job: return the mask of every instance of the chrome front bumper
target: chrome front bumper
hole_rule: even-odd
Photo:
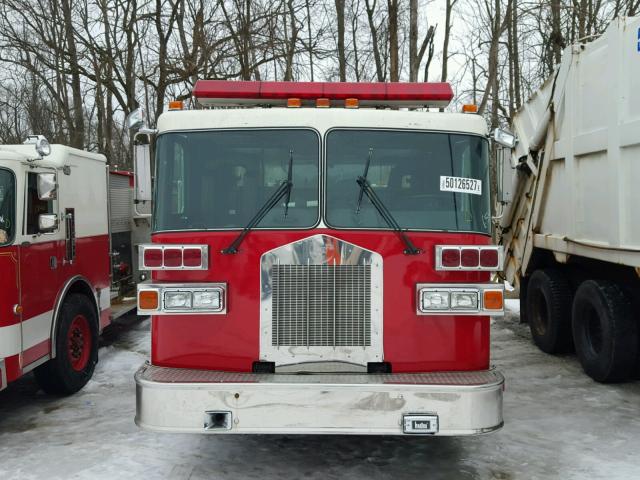
[[[502,397],[504,378],[498,371],[449,372],[406,374],[260,374],[206,371],[158,367],[144,364],[135,375],[137,402],[136,425],[154,431],[190,433],[369,434],[403,435],[403,417],[415,414],[437,416],[437,435],[471,435],[491,432],[502,427]],[[227,420],[212,429],[212,412],[226,416]]]

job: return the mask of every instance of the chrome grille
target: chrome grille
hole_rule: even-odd
[[[359,346],[366,347],[371,345],[371,264],[344,264],[301,265],[275,264],[271,272],[271,280],[273,288],[272,303],[272,346]]]

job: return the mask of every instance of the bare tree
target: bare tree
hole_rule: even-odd
[[[378,28],[375,24],[375,18],[374,18],[377,0],[373,0],[373,3],[370,3],[370,0],[365,0],[365,4],[370,31],[373,53],[376,69],[376,75],[377,81],[382,82],[386,80],[385,69],[384,69],[379,47]]]
[[[335,1],[337,32],[337,48],[338,64],[339,78],[341,82],[346,82],[346,65],[345,42],[345,0],[335,0]]]
[[[418,50],[418,0],[410,0],[409,39],[409,62],[410,66],[409,79],[412,83],[418,81],[418,75],[424,55],[428,48],[433,52],[433,44],[435,29],[434,25],[429,27]],[[425,81],[427,81],[427,77],[425,74]]]
[[[390,82],[398,82],[400,78],[399,59],[400,52],[399,51],[398,28],[398,8],[399,10],[398,0],[387,0],[388,10],[389,59],[390,73]]]

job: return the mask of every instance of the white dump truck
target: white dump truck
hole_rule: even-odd
[[[596,40],[567,46],[557,70],[512,119],[512,132],[497,131],[494,139],[505,147],[498,162],[502,177],[499,181],[497,216],[499,242],[505,249],[504,278],[520,289],[521,318],[529,324],[534,342],[545,352],[556,353],[575,350],[586,373],[600,382],[624,381],[638,375],[640,334],[640,17],[615,19],[603,35]]]

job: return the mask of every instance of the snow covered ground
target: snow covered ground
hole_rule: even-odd
[[[509,301],[509,315],[493,322],[493,361],[507,377],[504,408],[505,428],[494,434],[474,438],[307,436],[212,436],[157,434],[140,431],[133,423],[135,404],[134,372],[147,357],[149,349],[149,322],[128,318],[128,325],[117,325],[106,334],[95,377],[80,394],[67,398],[52,398],[39,393],[32,376],[27,376],[0,393],[0,479],[187,479],[339,479],[406,479],[410,478],[449,479],[578,479],[587,478],[628,479],[640,477],[640,382],[621,385],[599,385],[584,375],[573,356],[553,357],[541,353],[530,342],[527,328],[517,323],[517,301]]]

